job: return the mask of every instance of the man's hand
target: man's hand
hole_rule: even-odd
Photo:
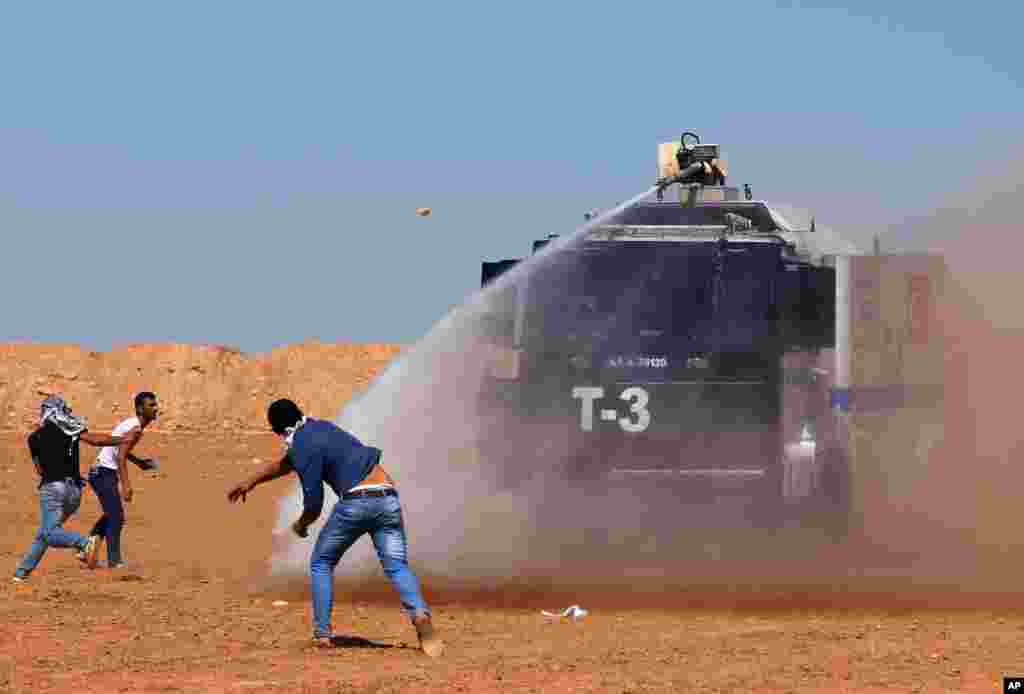
[[[142,471],[158,471],[160,468],[158,461],[154,458],[138,458],[133,461]]]
[[[227,498],[229,502],[234,503],[238,501],[239,499],[244,503],[246,499],[246,495],[252,490],[252,486],[248,482],[244,482],[236,485],[236,486],[229,490]]]
[[[229,490],[228,495],[228,501],[234,503],[240,499],[244,502],[247,494],[259,485],[282,477],[293,470],[290,460],[286,454],[282,459],[267,464],[253,476]]]
[[[291,527],[294,533],[300,538],[306,538],[308,535],[308,526],[304,524],[301,518],[293,523]]]
[[[126,480],[122,480],[122,495],[124,502],[131,503],[133,498],[133,489],[130,483],[129,484]]]

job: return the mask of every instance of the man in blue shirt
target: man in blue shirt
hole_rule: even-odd
[[[310,565],[315,626],[313,644],[327,648],[334,645],[331,617],[333,606],[333,572],[345,552],[364,534],[370,534],[385,573],[399,594],[403,606],[416,628],[422,650],[431,657],[440,656],[444,645],[434,632],[430,610],[423,597],[418,580],[407,561],[407,545],[401,507],[395,483],[380,464],[381,450],[363,444],[354,436],[330,422],[305,417],[297,405],[289,399],[273,401],[268,410],[268,420],[273,432],[287,441],[288,451],[281,460],[271,463],[248,480],[233,487],[228,494],[229,502],[244,501],[247,493],[260,484],[296,472],[303,487],[304,511],[290,528],[300,538],[308,537],[308,528],[321,514],[324,498],[324,484],[328,484],[339,498],[317,539]]]

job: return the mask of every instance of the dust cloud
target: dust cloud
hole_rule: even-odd
[[[1024,151],[1019,146],[1000,162],[984,162],[959,192],[953,194],[932,214],[897,225],[883,241],[885,250],[942,253],[950,273],[942,309],[943,336],[946,341],[944,440],[928,458],[929,476],[916,495],[913,506],[924,521],[919,534],[905,538],[931,573],[956,577],[960,590],[1018,592],[1024,545],[1019,497],[1024,481],[1024,429],[1020,422],[1019,398],[1022,384],[1020,357],[1024,352],[1024,322],[1020,299],[1024,291],[1024,275],[1018,270],[1024,249],[1024,224],[1021,220],[1021,202],[1024,198]]]

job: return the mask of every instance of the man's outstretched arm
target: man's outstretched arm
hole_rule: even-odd
[[[87,430],[81,433],[80,438],[81,441],[96,447],[119,446],[122,442],[123,438],[109,435],[93,433]]]
[[[247,480],[234,486],[228,493],[227,499],[233,503],[240,499],[244,502],[247,494],[259,485],[282,477],[290,473],[294,469],[287,453],[280,460],[269,463]]]

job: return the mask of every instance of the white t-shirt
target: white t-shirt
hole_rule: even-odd
[[[95,467],[107,468],[118,472],[117,458],[118,446],[107,446],[101,448],[97,456]],[[112,432],[112,436],[118,437],[123,436],[133,430],[141,427],[138,417],[131,417],[119,423]]]

